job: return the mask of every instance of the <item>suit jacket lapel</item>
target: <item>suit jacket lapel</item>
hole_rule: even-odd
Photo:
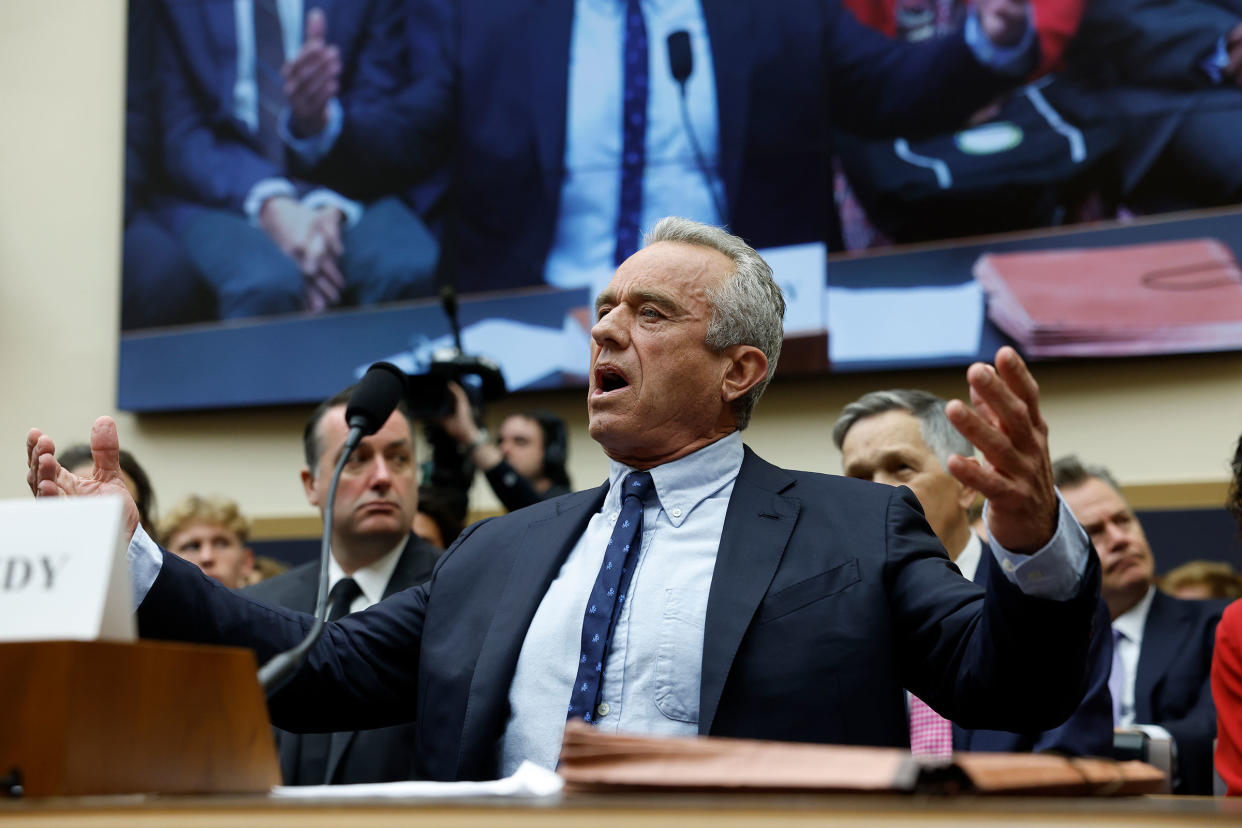
[[[730,211],[737,196],[744,154],[750,96],[751,56],[753,50],[741,47],[748,41],[750,4],[740,4],[727,0],[702,0],[702,9],[709,36],[714,66],[719,132],[719,168],[725,187],[726,210]],[[727,223],[729,215],[722,219]]]
[[[606,483],[598,488],[577,493],[557,502],[557,513],[528,525],[524,534],[510,549],[509,576],[482,644],[471,682],[470,697],[459,743],[458,778],[474,778],[478,773],[463,767],[463,757],[489,757],[494,755],[492,742],[503,723],[499,719],[506,707],[509,689],[526,633],[541,600],[592,516],[600,509],[609,487]]]
[[[1180,606],[1157,590],[1153,597],[1144,628],[1135,681],[1135,719],[1140,722],[1151,722],[1153,717],[1152,702],[1157,686],[1163,681],[1169,662],[1185,637],[1184,627],[1187,619]]]
[[[527,42],[540,45],[526,50],[530,57],[530,91],[532,110],[532,128],[535,132],[543,181],[553,204],[558,203],[564,163],[570,48],[572,34],[573,0],[539,0],[532,10]]]
[[[209,3],[203,2],[199,7],[201,22],[200,30],[208,33],[208,52],[213,64],[206,69],[214,75],[215,88],[211,90],[221,117],[233,119],[233,97],[237,76],[238,46],[236,32],[236,23],[233,4]]]
[[[746,447],[743,463],[733,490],[725,520],[709,595],[706,614],[700,694],[699,733],[709,734],[726,680],[742,639],[776,572],[800,511],[800,502],[795,498],[781,496],[780,492],[792,486],[796,480],[788,473],[760,459]]]

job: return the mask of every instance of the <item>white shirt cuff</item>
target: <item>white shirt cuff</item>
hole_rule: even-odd
[[[136,529],[127,549],[127,561],[129,566],[134,599],[135,610],[139,607],[156,579],[162,567],[163,559],[161,549],[147,534],[140,524]]]
[[[1038,61],[1037,54],[1031,49],[1036,37],[1035,12],[1032,4],[1028,4],[1026,29],[1018,42],[1012,46],[1000,46],[991,42],[982,29],[977,10],[972,8],[967,16],[964,33],[966,43],[980,63],[999,74],[1015,78],[1023,77],[1035,69]]]
[[[290,181],[282,178],[261,179],[251,188],[244,201],[243,208],[251,224],[255,227],[259,227],[259,216],[263,206],[270,198],[281,196],[296,198],[297,194],[296,189]]]
[[[357,224],[363,214],[363,207],[359,202],[353,201],[329,189],[320,188],[309,192],[302,200],[302,205],[312,211],[326,206],[340,209],[344,217],[346,229],[350,229]]]
[[[1054,600],[1068,600],[1076,594],[1086,568],[1089,552],[1089,541],[1084,531],[1057,491],[1059,510],[1056,531],[1048,543],[1034,554],[1028,555],[1014,554],[993,541],[989,544],[1004,575],[1026,595]],[[984,517],[987,521],[988,508],[985,503]]]
[[[279,121],[278,131],[281,139],[298,160],[309,167],[313,167],[331,151],[343,128],[343,110],[337,98],[332,98],[328,104],[328,113],[326,126],[319,133],[301,138],[294,136],[290,128],[290,113],[286,109]]]

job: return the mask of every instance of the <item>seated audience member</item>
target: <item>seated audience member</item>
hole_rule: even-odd
[[[1218,627],[1212,667],[1212,690],[1218,714],[1217,744],[1215,751],[1215,770],[1225,784],[1227,795],[1242,796],[1242,602],[1234,601],[1224,612]],[[1231,464],[1233,476],[1231,482],[1226,506],[1236,520],[1242,535],[1242,437],[1240,437]]]
[[[1212,794],[1212,745],[1216,735],[1216,719],[1209,679],[1215,628],[1226,602],[1218,601],[1189,601],[1167,596],[1155,587],[1155,560],[1139,521],[1106,468],[1085,465],[1075,456],[1066,456],[1053,463],[1055,479],[1062,495],[1093,541],[1102,568],[1102,593],[1112,619],[1115,653],[1110,684],[1114,698],[1115,724],[1120,727],[1157,728],[1172,738],[1175,755],[1174,793]]]
[[[932,529],[964,577],[979,584],[1001,576],[996,570],[997,563],[987,542],[971,530],[970,511],[978,493],[951,475],[946,466],[949,456],[974,457],[974,446],[953,427],[945,413],[946,401],[921,390],[896,389],[869,393],[846,406],[833,428],[833,441],[842,454],[843,473],[847,476],[897,486],[908,486],[918,499]],[[1089,651],[1090,671],[1088,691],[1076,710],[1063,724],[1049,731],[1024,733],[965,729],[940,717],[915,696],[910,698],[911,742],[913,751],[946,756],[953,750],[1017,752],[1046,751],[1075,755],[1111,756],[1113,747],[1112,703],[1108,683],[1113,654],[1107,607],[1100,601]]]
[[[942,714],[979,727],[1037,731],[1063,721],[1082,700],[1090,626],[1098,602],[1099,568],[1087,538],[1054,490],[1036,383],[1015,349],[1000,348],[994,366],[976,362],[966,372],[975,408],[954,400],[947,409],[951,422],[981,449],[985,463],[950,457],[950,471],[989,498],[988,521],[1001,575],[982,586],[966,581],[951,565],[908,489],[775,467],[744,446],[741,435],[778,363],[785,302],[768,264],[739,237],[683,218],[660,221],[598,297],[590,345],[589,432],[610,460],[609,479],[599,486],[473,524],[436,566],[430,580],[332,624],[269,705],[275,724],[304,731],[416,721],[418,770],[430,780],[489,779],[511,774],[525,761],[555,768],[567,717],[613,732],[731,736],[804,742],[908,746],[904,688],[914,691]],[[130,572],[141,635],[165,639],[211,641],[253,648],[261,661],[297,643],[313,622],[308,615],[267,607],[213,584],[192,566],[151,544],[128,506]],[[56,465],[52,438],[33,428],[26,436],[28,486],[41,497],[95,492],[125,494],[112,461],[118,440],[114,421],[101,416],[91,431],[99,465],[91,480],[77,479]],[[388,470],[387,453],[409,440],[381,431],[356,458],[359,485]],[[334,507],[343,517],[380,518],[350,491]],[[343,419],[334,416],[324,456],[346,431]]]
[[[537,411],[514,413],[503,419],[494,444],[487,430],[477,425],[467,396],[458,384],[450,383],[455,405],[454,415],[441,421],[441,425],[484,475],[497,497],[509,512],[571,491],[570,483],[566,470],[568,437],[564,421],[549,412]]]
[[[1205,599],[1227,599],[1232,601],[1242,596],[1242,581],[1238,572],[1228,563],[1221,561],[1195,560],[1181,565],[1169,571],[1159,579],[1159,587],[1167,593],[1177,598],[1198,600]]]
[[[417,298],[433,292],[438,245],[418,218],[394,195],[362,203],[294,173],[291,161],[302,152],[315,152],[316,140],[305,138],[346,117],[337,98],[348,99],[356,86],[394,86],[403,61],[405,4],[381,0],[333,3],[322,9],[308,3],[265,0],[236,4],[211,0],[164,0],[160,9],[156,56],[162,165],[168,181],[161,213],[215,294],[217,317],[225,319]],[[313,81],[307,94],[306,64],[336,66],[336,77],[328,85]]]
[[[345,466],[338,487],[331,541],[329,621],[372,606],[386,597],[426,581],[441,550],[411,532],[418,501],[414,424],[402,405],[374,435],[364,438]],[[285,785],[385,782],[415,778],[414,725],[405,724],[381,729],[300,734],[277,730],[280,764]],[[320,404],[309,417],[303,434],[305,463],[300,475],[308,501],[323,513],[332,472],[349,431],[344,414],[351,387]],[[270,604],[302,612],[314,612],[320,576],[318,558],[247,589],[246,595]]]
[[[190,495],[174,506],[159,523],[159,536],[164,547],[176,555],[197,565],[204,573],[230,588],[234,589],[246,586],[254,567],[254,554],[247,544],[250,526],[235,501],[224,498]]]
[[[129,451],[122,449],[120,455],[121,476],[125,486],[133,498],[138,509],[140,523],[150,536],[159,537],[156,519],[156,497],[148,475]],[[63,450],[57,457],[58,463],[73,474],[86,477],[93,473],[94,463],[90,447],[85,444],[74,444]]]

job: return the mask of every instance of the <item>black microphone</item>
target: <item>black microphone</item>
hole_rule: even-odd
[[[692,73],[693,69],[693,59],[690,44],[690,36],[687,30],[679,30],[670,34],[667,39],[667,44],[670,70],[675,80],[683,86]]]
[[[716,189],[714,178],[707,164],[700,147],[689,116],[686,83],[693,70],[693,59],[689,31],[679,30],[670,34],[667,39],[667,46],[670,71],[680,90],[680,105],[682,120],[697,164],[705,180],[710,195],[720,221],[727,225],[727,216]]]
[[[395,366],[386,362],[375,362],[368,370],[347,402],[345,416],[349,427],[362,429],[359,437],[369,436],[379,430],[389,418],[406,391],[407,375]]]
[[[319,581],[314,623],[303,640],[292,649],[279,653],[258,670],[258,682],[269,697],[275,693],[322,634],[327,614],[328,578],[333,520],[333,506],[340,477],[347,461],[363,437],[373,434],[385,424],[407,391],[407,377],[398,367],[386,362],[377,362],[370,367],[347,401],[345,416],[350,429],[331,478],[323,514]]]

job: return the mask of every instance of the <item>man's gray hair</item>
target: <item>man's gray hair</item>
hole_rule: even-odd
[[[955,453],[969,458],[974,455],[975,448],[949,421],[945,412],[946,401],[927,391],[912,389],[891,389],[868,393],[846,406],[833,427],[832,435],[835,446],[840,449],[849,430],[859,421],[888,411],[899,410],[908,412],[918,421],[923,441],[947,470],[948,457]]]
[[[774,280],[770,266],[743,240],[718,227],[678,217],[662,218],[644,237],[644,247],[660,242],[682,242],[716,250],[729,258],[734,264],[733,273],[708,295],[714,309],[705,340],[707,347],[717,352],[738,344],[757,347],[768,358],[767,376],[732,404],[738,430],[746,429],[754,408],[775,373],[782,345],[785,302],[780,288]]]
[[[1070,454],[1057,459],[1052,465],[1054,484],[1059,488],[1072,488],[1083,484],[1092,478],[1098,479],[1110,486],[1120,495],[1121,487],[1108,469],[1104,466],[1084,463],[1076,454]]]

